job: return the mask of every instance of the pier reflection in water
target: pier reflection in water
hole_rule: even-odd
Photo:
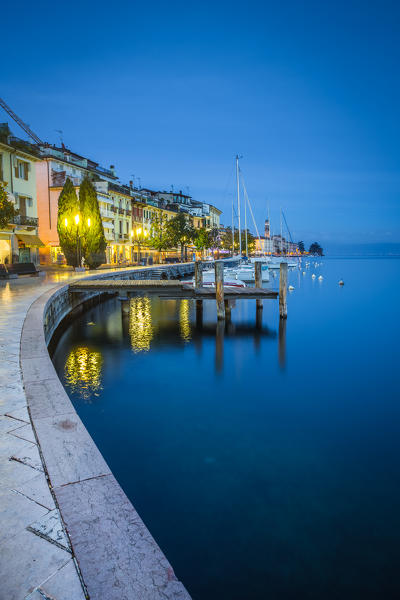
[[[254,348],[259,351],[261,338],[276,339],[276,331],[262,325],[263,311],[259,309],[254,310],[254,320],[236,324],[233,311],[233,319],[218,322],[209,314],[213,312],[213,303],[191,301],[186,299],[180,300],[161,300],[144,297],[136,297],[124,302],[124,307],[116,300],[112,300],[96,309],[99,314],[95,316],[88,312],[83,328],[79,330],[80,337],[93,343],[102,342],[99,347],[91,347],[78,344],[71,349],[65,362],[64,369],[65,382],[71,393],[87,400],[97,396],[102,386],[102,374],[103,360],[101,344],[112,344],[116,348],[124,348],[128,342],[134,354],[150,351],[152,347],[156,348],[170,344],[174,346],[178,343],[193,343],[198,355],[202,354],[204,339],[215,339],[215,373],[222,373],[224,368],[224,345],[226,337],[239,340],[243,338],[253,338]],[[285,343],[286,323],[279,330],[279,362],[283,367],[285,360]],[[105,312],[108,319],[103,319]]]

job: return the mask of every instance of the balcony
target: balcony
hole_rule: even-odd
[[[24,226],[38,227],[38,218],[26,216],[24,215],[16,215],[13,220],[13,224]]]
[[[124,209],[120,208],[118,208],[118,212],[120,215],[124,215],[125,213]]]

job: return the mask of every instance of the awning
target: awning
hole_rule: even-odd
[[[25,244],[25,245],[30,246],[40,247],[44,246],[44,244],[40,239],[38,236],[34,235],[16,233],[17,239]]]
[[[11,233],[8,233],[0,232],[0,239],[10,241],[10,237]]]

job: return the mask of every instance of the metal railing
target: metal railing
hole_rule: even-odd
[[[13,218],[14,225],[15,224],[25,226],[32,226],[37,227],[38,225],[38,218],[26,216],[24,215],[18,215]]]

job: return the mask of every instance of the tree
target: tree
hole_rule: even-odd
[[[197,250],[201,252],[203,259],[204,250],[210,248],[212,244],[211,242],[210,233],[206,228],[202,228],[195,230],[193,242]]]
[[[161,212],[154,215],[151,223],[150,236],[148,240],[148,245],[158,251],[159,254],[164,251],[171,247],[171,241],[170,237],[168,233],[168,220],[166,215]],[[160,255],[158,260],[160,263]]]
[[[305,246],[303,241],[299,241],[298,244],[298,246],[300,253],[304,253],[305,251]]]
[[[253,235],[248,229],[247,232],[247,241],[248,253],[251,254],[254,252],[255,248],[255,239]],[[246,231],[242,229],[241,236],[242,253],[246,251]],[[239,237],[238,232],[239,231],[235,232],[235,246],[239,247]]]
[[[96,191],[90,180],[86,177],[81,183],[79,193],[79,201],[81,217],[80,226],[80,234],[82,253],[86,263],[91,269],[95,269],[106,261],[105,251],[106,247],[106,241],[102,221],[98,204]]]
[[[8,198],[8,194],[6,190],[6,183],[0,181],[0,229],[4,229],[8,224],[13,222],[13,219],[17,216],[18,212],[14,207],[14,205]]]
[[[309,253],[315,255],[323,256],[323,250],[321,246],[316,242],[315,242],[311,244],[309,249]]]
[[[181,260],[183,261],[186,246],[194,237],[195,233],[191,223],[184,213],[179,213],[167,223],[167,232],[171,246],[175,247],[180,246],[181,252]]]
[[[78,266],[77,246],[78,240],[78,226],[75,221],[75,217],[79,214],[80,208],[78,198],[73,184],[71,180],[67,178],[64,185],[58,200],[58,207],[57,228],[61,249],[66,258],[67,264],[74,267]]]

